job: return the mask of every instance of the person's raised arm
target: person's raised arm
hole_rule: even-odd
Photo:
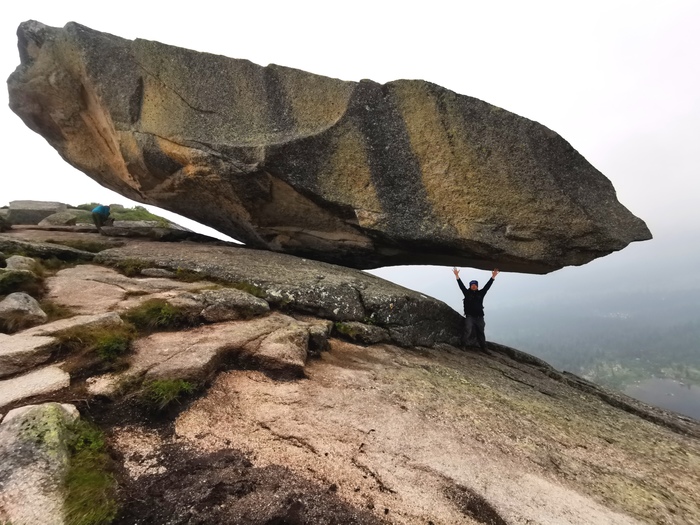
[[[460,270],[455,267],[454,266],[453,271],[453,272],[457,280],[457,282],[463,294],[466,296],[467,290],[460,278],[459,275]]]
[[[482,287],[481,293],[485,295],[486,293],[490,288],[499,272],[498,268],[492,271],[492,275],[490,279],[483,288]]]

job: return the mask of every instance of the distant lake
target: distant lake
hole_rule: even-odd
[[[700,387],[684,384],[676,380],[664,378],[651,378],[626,388],[624,393],[645,403],[676,412],[700,420]]]

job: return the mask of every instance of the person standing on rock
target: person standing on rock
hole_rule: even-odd
[[[483,301],[485,295],[492,285],[499,271],[498,269],[493,269],[491,278],[481,290],[478,289],[478,281],[474,280],[470,281],[468,290],[459,277],[460,270],[453,268],[453,272],[457,280],[457,282],[464,296],[463,302],[465,318],[465,344],[469,344],[471,340],[475,337],[479,346],[482,351],[486,352],[485,327]]]
[[[101,204],[92,209],[92,218],[95,225],[99,233],[103,235],[102,227],[106,224],[109,219],[110,211],[110,206]]]

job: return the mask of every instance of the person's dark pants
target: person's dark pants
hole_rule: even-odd
[[[465,323],[465,332],[464,336],[466,346],[479,346],[482,350],[486,350],[485,329],[485,321],[483,316],[466,316]]]
[[[104,226],[106,217],[105,216],[101,214],[96,212],[92,212],[92,218],[94,223],[98,230],[98,231],[102,232],[101,231],[102,226]]]
[[[108,226],[112,226],[114,220],[108,216],[103,215],[99,213],[92,212],[92,218],[95,225],[99,233],[104,234],[102,227],[106,225]]]

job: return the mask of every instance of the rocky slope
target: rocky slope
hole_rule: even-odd
[[[24,227],[0,234],[0,250],[8,267],[0,270],[4,295],[14,283],[63,313],[33,327],[6,326],[0,346],[0,523],[76,523],[66,480],[76,447],[70,438],[75,418],[94,422],[104,433],[109,459],[105,466],[117,480],[116,506],[104,511],[113,523],[228,523],[567,524],[700,523],[700,423],[648,406],[556,370],[536,358],[491,342],[487,355],[459,345],[459,316],[444,304],[356,270],[217,243],[159,242],[141,237],[104,238],[95,234]],[[129,346],[113,358],[80,345],[93,333],[139,322],[134,308],[157,300],[174,310],[159,310],[184,321],[177,330],[163,324],[134,332]],[[185,395],[159,411],[146,401],[148,387],[178,381]],[[45,274],[34,287],[26,287],[26,272],[27,256],[43,262]],[[96,254],[65,246],[89,240],[100,245]]]

